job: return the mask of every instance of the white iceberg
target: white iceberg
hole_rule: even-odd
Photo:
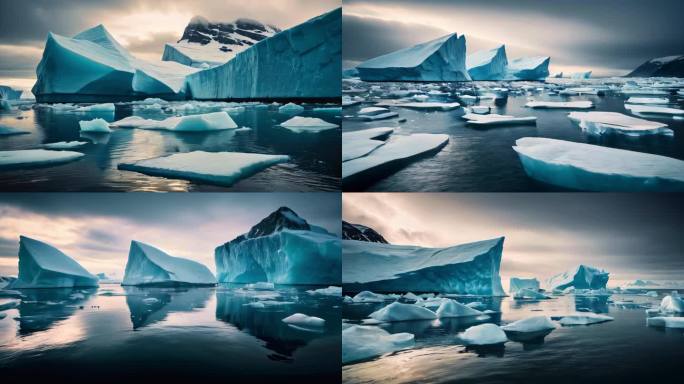
[[[666,124],[637,118],[614,112],[571,112],[568,116],[571,120],[576,121],[583,130],[593,134],[616,133],[631,136],[640,136],[650,134],[661,134],[670,136],[674,136],[674,131],[668,128]]]
[[[76,108],[71,111],[75,112],[114,112],[115,110],[115,105],[112,103],[105,103],[101,104],[97,104],[84,106]]]
[[[505,78],[507,80],[542,80],[549,76],[549,72],[548,68],[550,61],[550,57],[544,57],[540,56],[538,57],[525,57],[512,60],[508,62]]]
[[[569,77],[572,79],[588,79],[591,77],[592,71],[587,71],[583,72],[571,73]]]
[[[474,345],[476,346],[501,344],[507,342],[508,339],[505,333],[499,326],[489,323],[469,327],[463,332],[458,334],[458,336],[462,341],[468,345]]]
[[[567,271],[553,276],[547,279],[547,287],[551,290],[564,290],[570,287],[577,289],[590,290],[605,289],[607,283],[609,279],[609,273],[594,267],[580,264],[579,266]]]
[[[466,317],[471,316],[478,316],[484,314],[480,311],[475,309],[451,299],[445,299],[440,300],[439,308],[435,311],[438,318]]]
[[[289,161],[290,156],[234,152],[215,152],[193,151],[194,152],[181,153],[155,158],[137,161],[130,163],[118,163],[118,169],[143,173],[148,175],[202,182],[224,186],[230,186],[242,179],[249,177],[273,165]]]
[[[357,294],[353,297],[353,301],[357,303],[383,303],[386,299],[385,295],[378,294],[368,291],[362,291]]]
[[[70,151],[59,151],[40,149],[32,149],[28,150],[20,150],[0,151],[0,168],[36,167],[57,165],[74,161],[84,156],[82,153]]]
[[[246,283],[245,288],[249,289],[260,290],[271,290],[275,289],[275,284],[271,282],[256,282],[254,283],[247,284]]]
[[[509,293],[514,293],[523,288],[529,289],[533,290],[538,291],[540,287],[539,281],[535,278],[528,278],[530,279],[511,277],[509,284]]]
[[[556,327],[549,317],[541,315],[542,316],[535,316],[522,319],[506,325],[502,326],[501,329],[507,332],[518,332],[522,333],[535,332],[541,332],[555,329]]]
[[[676,328],[680,329],[684,328],[684,317],[667,317],[657,316],[655,317],[651,317],[647,318],[647,325],[650,326],[655,327]]]
[[[325,320],[321,318],[313,316],[309,316],[301,313],[296,313],[281,320],[287,324],[303,328],[320,328],[325,326]]]
[[[339,125],[327,122],[319,118],[296,116],[278,125],[295,133],[317,133],[337,128],[339,127]]]
[[[640,114],[648,114],[665,115],[680,116],[684,115],[684,110],[676,108],[672,108],[666,107],[645,105],[631,104],[625,104],[625,108],[629,110],[633,113]]]
[[[411,320],[430,320],[438,318],[435,312],[421,306],[413,304],[407,304],[396,302],[390,304],[370,314],[369,317],[376,320],[384,322],[413,321]]]
[[[589,101],[569,101],[565,102],[557,101],[530,101],[525,104],[526,107],[533,108],[558,109],[589,109],[594,107],[593,102]]]
[[[368,326],[354,325],[342,330],[342,363],[345,364],[352,362],[366,359],[395,351],[413,347],[415,343],[413,334],[407,333],[401,333],[391,334],[383,329],[373,326]]]
[[[525,124],[536,123],[537,118],[533,116],[517,117],[509,115],[489,114],[485,114],[467,113],[461,117],[468,120],[467,124],[480,125],[502,125]]]
[[[203,114],[176,116],[161,120],[146,119],[138,116],[130,116],[112,123],[110,125],[115,127],[128,128],[133,128],[157,130],[167,130],[179,132],[187,132],[212,131],[239,128],[228,113],[222,111]]]
[[[575,325],[588,325],[592,324],[601,323],[614,320],[614,318],[606,315],[598,314],[587,312],[583,312],[575,314],[560,316],[554,316],[553,319],[558,319],[559,323],[564,326]]]
[[[593,191],[684,191],[684,161],[662,156],[554,139],[526,137],[517,140],[513,149],[517,152],[524,169],[528,176],[546,183],[570,189]]]
[[[544,294],[536,290],[525,288],[517,290],[514,294],[514,299],[523,300],[541,300],[550,299],[551,297]]]
[[[385,144],[384,138],[385,139],[394,132],[394,128],[388,127],[380,127],[342,133],[342,160],[343,162],[364,156],[376,149],[380,146]]]
[[[466,57],[466,65],[469,74],[473,80],[502,80],[506,75],[508,64],[505,48],[505,44],[490,50],[479,51]]]
[[[7,289],[38,288],[85,287],[98,287],[98,280],[96,276],[90,273],[77,262],[53,246],[24,236],[20,236],[19,259],[19,271],[18,278],[8,285]]]
[[[293,114],[294,113],[299,113],[303,112],[305,108],[301,106],[291,102],[286,104],[279,107],[278,110],[281,113]]]
[[[684,313],[684,301],[675,290],[671,294],[663,298],[659,308],[662,313]]]
[[[111,129],[109,127],[109,123],[105,120],[101,118],[97,118],[92,120],[85,120],[79,121],[79,126],[81,131],[84,132],[107,133],[111,132]]]
[[[215,285],[217,280],[207,267],[195,261],[183,258],[171,256],[153,246],[134,240],[131,244],[122,285],[147,286],[175,286],[198,285]]]
[[[337,296],[341,297],[342,295],[342,287],[334,286],[330,286],[326,288],[321,288],[313,290],[309,290],[305,291],[309,294],[314,295]]]
[[[43,144],[43,147],[49,149],[57,150],[61,150],[77,148],[84,146],[88,144],[88,142],[77,141],[73,141],[65,142],[67,141],[63,141],[61,142],[56,142]]]

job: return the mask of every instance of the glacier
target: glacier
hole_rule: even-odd
[[[312,284],[319,285],[340,284],[341,264],[341,254],[340,239],[336,236],[308,223],[289,208],[281,207],[252,227],[248,233],[239,236],[231,241],[219,246],[215,250],[215,258],[218,281],[222,283],[249,283],[266,281],[278,284]]]
[[[575,190],[604,191],[684,191],[684,161],[662,156],[581,143],[546,138],[526,137],[517,140],[513,149],[517,152],[524,169],[529,177],[550,184]]]
[[[466,61],[466,66],[469,74],[472,80],[500,80],[505,77],[508,65],[508,62],[505,49],[505,45],[500,46],[490,50],[480,51],[467,56]]]
[[[452,33],[433,40],[396,51],[365,61],[356,67],[362,81],[468,81],[472,79],[466,68],[466,41],[465,36]]]
[[[160,250],[147,244],[133,240],[131,244],[122,285],[127,286],[167,286],[171,287],[180,286],[211,286],[216,284],[216,279],[210,270],[205,266],[195,261],[183,258],[171,256]]]
[[[356,292],[366,290],[380,292],[447,292],[452,293],[501,296],[505,295],[501,285],[499,271],[504,237],[475,242],[444,248],[427,248],[415,246],[395,245],[352,240],[342,240],[343,256],[342,278],[345,291]]]
[[[535,278],[526,279],[522,278],[511,277],[509,284],[509,293],[514,293],[521,289],[539,290],[540,286],[539,281]]]
[[[508,341],[508,339],[504,331],[497,325],[489,323],[468,327],[464,332],[459,333],[458,336],[465,344],[478,346],[479,345],[489,345],[502,344]]]
[[[390,352],[413,347],[415,344],[414,335],[409,333],[399,333],[391,334],[380,327],[357,325],[353,325],[342,330],[342,363],[344,364],[377,356]]]
[[[548,68],[550,61],[550,57],[527,57],[511,60],[508,64],[505,80],[543,80],[549,76],[549,72]]]
[[[87,287],[98,287],[98,278],[89,272],[73,259],[56,248],[46,243],[24,236],[20,236],[19,259],[19,273],[17,278],[6,287],[9,289],[40,288]]]
[[[338,8],[260,41],[249,48],[237,54],[229,61],[221,65],[196,72],[186,77],[186,91],[193,99],[250,99],[311,98],[315,99],[330,98],[339,98],[341,94],[341,28],[342,10]]]
[[[547,279],[546,283],[548,290],[563,290],[570,287],[577,289],[588,289],[595,290],[605,288],[609,278],[609,273],[594,267],[583,265],[582,264],[571,270],[553,276]]]

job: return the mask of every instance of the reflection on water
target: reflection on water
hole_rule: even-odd
[[[205,378],[251,378],[259,382],[268,382],[284,375],[306,382],[339,382],[340,342],[340,298],[307,295],[304,288],[283,287],[273,291],[253,291],[238,287],[196,288],[139,288],[105,284],[97,289],[50,289],[22,290],[21,305],[1,311],[6,316],[0,320],[0,365],[4,378],[44,377],[54,380],[92,381],[95,376],[114,380],[168,377],[194,379]],[[297,312],[326,319],[326,325],[322,332],[307,332],[289,327],[280,320]],[[262,302],[269,304],[264,306],[249,304]],[[276,303],[291,302],[285,306]]]

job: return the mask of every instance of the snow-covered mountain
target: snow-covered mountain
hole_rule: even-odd
[[[250,47],[256,43],[277,33],[281,30],[273,25],[267,25],[255,20],[240,18],[232,22],[211,22],[201,16],[194,16],[186,27],[180,40],[176,43],[166,43],[162,60],[167,61],[175,61],[185,65],[197,67],[209,67],[222,64],[233,58],[236,54]]]
[[[369,227],[358,224],[352,224],[342,220],[342,235],[343,239],[348,240],[354,240],[388,244],[388,241],[381,235],[373,229]]]
[[[684,55],[674,55],[665,57],[655,58],[644,63],[626,76],[628,77],[684,77]]]

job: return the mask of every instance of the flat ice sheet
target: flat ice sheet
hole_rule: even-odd
[[[559,109],[589,109],[594,107],[593,102],[589,101],[570,101],[566,102],[544,101],[530,101],[524,106],[531,108],[536,108]]]
[[[388,136],[394,132],[394,128],[388,127],[377,127],[379,128],[374,128],[350,132],[342,132],[342,160],[343,162],[364,156],[381,146],[385,144],[385,141],[378,139],[383,137]]]
[[[0,151],[0,168],[27,167],[57,165],[76,160],[84,156],[82,153],[69,151],[57,151],[42,149],[32,149],[28,150],[22,150]]]
[[[296,116],[280,124],[280,126],[295,133],[317,133],[337,128],[339,127],[339,125],[327,122],[321,119],[312,117],[306,117]]]
[[[633,117],[619,113],[613,112],[592,111],[590,112],[572,112],[567,116],[572,120],[578,122],[581,128],[586,131],[593,134],[616,133],[632,136],[638,136],[652,134],[675,135],[671,129],[667,128],[667,124],[647,120]]]
[[[480,114],[472,113],[461,116],[465,119],[468,120],[467,124],[482,125],[501,125],[524,124],[536,123],[537,118],[533,116],[517,117],[509,115],[489,114],[484,115]]]
[[[684,110],[680,109],[658,106],[630,104],[625,104],[625,108],[629,110],[633,113],[657,114],[670,115],[675,115],[679,116],[684,115]]]

